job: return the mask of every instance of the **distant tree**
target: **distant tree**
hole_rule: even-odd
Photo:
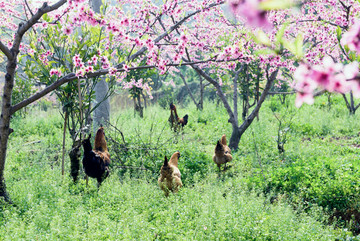
[[[150,68],[148,69],[132,70],[128,71],[125,79],[125,83],[122,88],[128,91],[134,103],[134,116],[137,112],[142,119],[143,117],[143,111],[146,106],[146,101],[147,95],[151,100],[153,97],[151,91],[152,89],[150,85],[152,83],[152,79],[156,74],[155,69]],[[145,61],[141,61],[140,65],[145,65]]]

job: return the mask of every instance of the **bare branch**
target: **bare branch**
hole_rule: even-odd
[[[70,10],[70,8],[67,9],[67,10],[62,13],[62,15],[60,15],[57,19],[50,23],[53,24],[57,24],[61,18],[67,14]]]
[[[197,107],[198,108],[199,108],[199,104],[195,99],[185,79],[185,76],[180,72],[179,71],[179,75],[183,81],[184,84],[190,96],[194,103]]]
[[[28,4],[27,0],[24,0],[24,1],[26,5],[26,6],[31,14],[32,17],[34,15],[31,9]]]
[[[296,91],[284,92],[279,92],[276,91],[272,92],[268,92],[268,95],[289,95],[297,93]]]
[[[6,56],[6,57],[10,60],[13,58],[13,56],[10,51],[1,41],[0,39],[0,49]]]
[[[59,79],[59,80],[45,88],[45,89],[41,91],[36,93],[32,96],[27,99],[26,99],[11,107],[10,115],[11,113],[11,115],[22,108],[34,102],[47,94],[51,92],[60,86],[64,84],[77,78],[74,73],[71,73]]]
[[[173,16],[170,16],[172,20],[172,21],[175,25],[176,22]],[[176,31],[178,34],[178,35],[182,35],[181,34],[177,28]]]
[[[263,102],[268,94],[269,91],[273,83],[277,76],[279,68],[273,72],[272,72],[270,76],[269,75],[267,70],[266,72],[267,80],[266,85],[255,108],[252,112],[245,120],[239,128],[240,133],[243,133],[251,124],[254,119],[257,115]]]
[[[123,132],[114,125],[113,125],[108,121],[106,121],[106,124],[111,126],[112,127],[121,134],[122,139],[124,144],[126,144],[126,143]]]
[[[355,107],[354,108],[355,112],[360,106],[360,103]]]
[[[133,44],[133,45],[128,55],[127,59],[129,60],[130,56],[131,56],[132,52],[134,49],[136,45],[137,44]]]
[[[347,107],[350,111],[351,108],[347,98],[345,94],[342,94],[343,97],[345,101]]]
[[[320,18],[318,19],[309,19],[294,21],[290,22],[290,24],[296,23],[297,25],[297,23],[310,22],[323,22],[329,24],[333,26],[343,28],[341,29],[345,29],[349,28],[347,26],[343,26],[327,21]]]
[[[196,65],[195,64],[191,64],[191,66],[197,73],[203,77],[209,82],[217,89],[217,93],[218,95],[221,99],[223,103],[226,110],[227,110],[228,114],[230,117],[229,121],[230,123],[234,123],[235,117],[233,112],[223,92],[222,91],[220,84],[209,75],[206,73]],[[185,59],[182,60],[186,61]],[[184,65],[186,63],[185,61]]]
[[[325,93],[327,91],[325,90],[321,90],[315,93],[314,94],[314,95],[312,96],[317,97]]]
[[[37,12],[33,15],[31,19],[24,24],[19,27],[17,34],[19,34],[21,36],[29,29],[35,24],[36,24],[39,19],[46,13],[53,11],[59,8],[67,2],[67,0],[61,0],[56,3],[50,6],[45,2],[41,8],[39,8]]]

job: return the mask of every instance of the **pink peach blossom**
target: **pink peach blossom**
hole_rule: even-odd
[[[355,51],[359,54],[360,54],[360,20],[356,20],[358,21],[350,28],[350,30],[343,35],[341,41],[340,41],[342,45],[346,45],[348,46],[350,50]]]
[[[298,108],[300,108],[301,107],[303,103],[308,103],[306,104],[312,105],[314,103],[314,99],[312,93],[301,92],[297,92],[297,94],[295,102],[295,106]]]

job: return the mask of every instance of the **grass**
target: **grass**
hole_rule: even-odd
[[[118,143],[124,144],[118,131],[110,127],[106,131],[113,163],[112,174],[97,191],[95,179],[90,181],[90,187],[86,188],[84,179],[74,186],[68,174],[62,178],[60,166],[61,154],[62,119],[56,111],[40,112],[35,110],[25,119],[15,118],[11,124],[15,131],[11,136],[5,173],[9,193],[16,206],[0,205],[0,240],[189,240],[331,240],[351,238],[356,239],[347,229],[352,229],[350,224],[339,222],[329,224],[329,218],[334,207],[344,211],[357,207],[359,186],[358,131],[360,127],[357,115],[349,116],[340,98],[335,97],[330,111],[321,96],[314,106],[304,106],[298,110],[292,109],[296,114],[290,128],[284,156],[278,153],[276,142],[278,124],[270,108],[287,117],[287,109],[274,98],[266,101],[260,113],[260,121],[255,121],[241,139],[238,151],[233,153],[232,168],[219,178],[216,165],[212,161],[213,151],[217,140],[225,133],[230,138],[231,130],[226,111],[220,106],[207,102],[203,111],[197,111],[193,105],[183,108],[178,107],[179,116],[189,114],[189,123],[182,133],[172,133],[168,124],[169,111],[154,105],[145,110],[145,118],[134,117],[133,110],[120,110],[112,114],[112,124],[124,134],[127,149],[121,149]],[[179,165],[185,187],[177,194],[166,199],[157,184],[157,179],[164,155],[169,156],[178,149],[181,154]],[[143,169],[124,169],[118,167],[126,165]],[[67,156],[65,172],[69,173],[69,161]],[[71,141],[67,138],[67,151]]]
[[[277,240],[281,239],[290,240],[297,238],[308,240],[314,238],[318,240],[328,240],[335,237],[334,233],[328,228],[306,215],[297,216],[288,205],[268,205],[263,197],[259,197],[253,193],[243,191],[240,183],[230,179],[224,182],[218,181],[216,175],[211,176],[212,181],[196,183],[193,188],[185,188],[177,195],[172,195],[168,198],[164,198],[163,194],[156,185],[145,180],[133,179],[126,177],[120,181],[114,173],[104,184],[98,192],[95,187],[84,189],[84,182],[75,187],[70,184],[70,180],[62,180],[56,171],[50,171],[41,175],[33,175],[31,181],[20,180],[14,187],[20,195],[11,195],[17,204],[16,208],[7,207],[3,212],[2,228],[0,232],[0,237],[5,240],[29,239],[64,240],[104,240],[108,239],[127,240],[151,240],[155,239],[164,240],[204,239]]]

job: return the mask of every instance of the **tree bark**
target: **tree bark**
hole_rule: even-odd
[[[238,147],[241,137],[243,133],[240,133],[238,126],[232,125],[232,131],[229,142],[229,146],[230,148],[235,150],[239,148]]]
[[[19,52],[19,47],[23,33],[19,33],[21,28],[19,25],[19,29],[14,40],[20,42],[14,46],[10,51],[11,51],[12,58],[8,59],[6,69],[5,82],[3,91],[2,104],[2,110],[0,118],[0,196],[4,197],[5,201],[10,201],[6,189],[4,173],[7,149],[8,139],[11,132],[10,126],[11,112],[11,103],[12,95],[14,84],[15,71],[17,66],[17,56]]]
[[[0,198],[2,197],[6,202],[11,203],[12,203],[8,195],[6,190],[5,179],[2,177],[0,180]]]
[[[233,113],[234,117],[233,121],[229,121],[232,125],[232,133],[230,138],[229,143],[232,143],[237,146],[238,146],[241,136],[238,129],[238,80],[240,72],[244,69],[242,67],[241,69],[235,72],[235,76],[233,80],[234,89],[233,92]],[[230,148],[230,144],[229,145]]]
[[[8,61],[7,68],[7,72],[5,78],[5,82],[2,101],[2,111],[0,119],[0,197],[3,197],[6,202],[11,202],[7,193],[6,189],[4,173],[7,149],[8,139],[11,132],[10,126],[11,112],[11,100],[14,82],[14,76],[17,63],[16,58],[17,54],[15,54],[15,58],[11,61]]]
[[[355,111],[354,100],[353,95],[351,90],[350,92],[350,97],[351,109],[350,114],[354,115],[356,110]]]
[[[109,98],[105,99],[109,89],[107,82],[103,79],[102,79],[96,84],[95,89],[96,103],[100,103],[94,112],[94,133],[95,133],[100,125],[105,125],[109,122],[110,118],[110,105]]]
[[[241,69],[235,72],[235,76],[233,80],[234,89],[233,92],[233,111],[234,115],[233,126],[237,126],[238,124],[238,81],[239,75],[243,68],[241,66]]]
[[[242,117],[243,121],[245,120],[248,114],[251,107],[250,104],[250,99],[249,94],[250,96],[249,87],[249,81],[250,83],[249,75],[247,75],[247,65],[245,68],[245,75],[244,82],[245,90],[243,90],[243,110]]]
[[[200,83],[200,100],[199,104],[200,110],[203,110],[203,104],[204,94],[204,90],[205,86],[203,84],[203,80],[201,76],[202,75],[199,75]]]
[[[359,104],[355,106],[354,96],[353,95],[352,90],[350,93],[350,103],[346,95],[344,94],[342,94],[343,97],[346,104],[347,109],[349,110],[349,114],[352,115],[354,115],[355,114],[357,109],[360,107],[360,102]]]
[[[80,149],[81,143],[79,140],[78,142],[74,142],[71,151],[69,152],[71,168],[71,175],[75,183],[77,182],[80,168],[80,160],[81,154]]]
[[[141,95],[143,99],[144,103],[144,108],[147,109],[147,102],[145,94],[142,92],[141,91]]]
[[[136,100],[137,98],[137,109],[141,118],[143,118],[143,108],[141,104],[141,99],[140,95],[137,95]]]
[[[110,118],[110,101],[108,97],[107,99],[107,95],[109,88],[108,84],[105,80],[105,78],[98,78],[100,79],[97,83],[94,90],[95,92],[95,98],[97,103],[100,103],[94,112],[94,136],[99,126],[105,125],[109,122]],[[92,5],[92,9],[97,13],[100,13],[100,8],[102,4],[102,0],[91,0]]]
[[[62,169],[62,176],[64,176],[65,172],[65,152],[66,136],[66,132],[68,117],[68,113],[66,110],[65,112],[64,125],[63,134],[63,138],[62,155],[62,165],[61,163]]]

